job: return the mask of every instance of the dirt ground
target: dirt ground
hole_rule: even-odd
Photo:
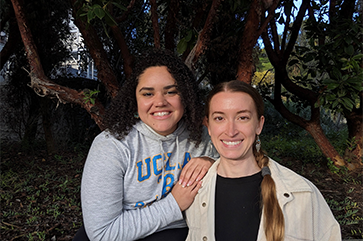
[[[350,239],[358,239],[363,240],[363,217],[362,213],[363,201],[363,188],[362,184],[363,180],[363,174],[362,169],[347,173],[342,173],[334,174],[329,171],[326,166],[318,167],[313,164],[308,164],[304,165],[301,161],[288,158],[284,158],[281,163],[310,180],[316,185],[321,192],[331,208],[334,215],[340,224],[341,228],[342,238],[343,240]]]
[[[1,227],[0,240],[71,240],[82,223],[80,204],[79,189],[83,167],[86,155],[75,152],[69,152],[51,156],[47,155],[45,151],[35,151],[31,153],[23,153],[14,148],[7,148],[1,147],[1,211],[0,215],[1,221]],[[362,170],[349,174],[333,174],[325,167],[318,167],[313,164],[304,164],[300,161],[284,157],[280,162],[313,182],[319,189],[327,200],[337,220],[341,223],[342,235],[343,239],[363,239],[362,202]]]

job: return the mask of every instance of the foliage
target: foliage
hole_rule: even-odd
[[[296,55],[297,59],[290,61],[289,65],[292,66],[300,61],[303,69],[307,70],[304,76],[296,76],[296,81],[300,81],[308,82],[311,87],[320,92],[319,102],[315,104],[316,107],[321,106],[331,110],[335,113],[350,112],[354,107],[359,108],[359,94],[363,89],[362,83],[363,75],[363,69],[360,62],[363,60],[362,47],[363,27],[358,17],[355,21],[347,20],[328,24],[322,20],[321,22],[317,23],[308,20],[305,29],[309,43],[309,47],[297,47]],[[317,44],[322,39],[324,40],[324,44]],[[336,18],[332,21],[338,21]]]
[[[342,211],[340,212],[341,214],[337,216],[336,217],[336,218],[340,225],[347,225],[358,224],[361,220],[362,222],[363,218],[357,214],[359,210],[358,203],[350,200],[351,199],[347,198],[340,202],[335,201],[337,200],[327,200],[328,204],[332,210],[338,211]],[[359,228],[358,232],[360,233],[361,237],[363,237],[362,229],[361,231]],[[349,192],[354,192],[354,188],[353,190],[349,190]],[[358,235],[357,231],[355,231]]]
[[[177,51],[179,54],[183,54],[188,48],[191,49],[195,44],[197,40],[198,35],[197,34],[194,30],[191,29],[186,31],[186,36],[180,39],[179,43],[177,45]]]
[[[99,92],[100,94],[100,90],[88,90],[84,91],[84,97],[85,95],[84,99],[85,103],[92,102],[90,103],[95,104],[95,96],[96,98]]]
[[[75,4],[76,7],[82,4],[77,13],[77,15],[79,18],[84,20],[89,24],[93,21],[97,19],[101,20],[100,22],[102,25],[107,35],[107,27],[105,26],[105,22],[108,26],[113,26],[117,25],[117,23],[113,16],[110,14],[109,9],[108,9],[110,5],[112,5],[123,11],[127,10],[123,5],[115,1],[97,0],[92,0],[84,2],[83,0],[78,0]]]

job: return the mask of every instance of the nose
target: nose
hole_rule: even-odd
[[[227,134],[229,137],[233,137],[238,134],[238,131],[235,125],[234,121],[229,121],[227,124]]]
[[[159,93],[155,95],[155,106],[159,107],[164,106],[168,105],[167,104],[167,101],[165,97],[162,93]]]

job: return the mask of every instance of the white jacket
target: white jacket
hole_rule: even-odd
[[[337,241],[341,241],[341,234],[339,225],[322,195],[315,185],[305,178],[299,175],[287,168],[270,159],[269,164],[271,175],[275,182],[278,202],[282,209],[285,220],[285,240]],[[193,203],[186,211],[186,220],[189,228],[188,241],[210,241],[215,240],[214,232],[215,226],[214,214],[215,210],[215,196],[217,169],[220,159],[213,164],[203,181],[202,187],[197,194]],[[257,241],[266,241],[263,224],[264,220],[264,214],[262,214]]]

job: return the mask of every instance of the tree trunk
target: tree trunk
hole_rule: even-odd
[[[253,51],[253,47],[257,44],[256,43],[258,36],[256,38],[257,31],[260,23],[262,8],[261,4],[261,0],[253,0],[250,7],[247,18],[243,36],[239,51],[240,53],[240,60],[236,76],[236,79],[247,83],[251,85],[252,77],[255,71],[255,67],[252,55]]]
[[[174,50],[175,48],[175,41],[176,21],[176,16],[179,10],[179,0],[171,0],[168,7],[168,12],[166,25],[165,30],[165,48],[170,50]]]
[[[131,75],[132,71],[132,66],[131,68],[134,59],[132,55],[130,53],[127,45],[123,35],[121,31],[118,26],[114,25],[116,26],[111,26],[112,31],[119,47],[120,49],[121,55],[123,59],[124,73],[125,71],[125,78],[127,78]]]
[[[27,26],[28,26],[27,22],[23,8],[23,4],[22,0],[11,0],[12,2],[19,29],[25,49],[30,67],[30,73],[31,83],[30,85],[38,95],[42,97],[46,96],[50,97],[57,98],[59,102],[64,103],[68,102],[78,104],[87,110],[100,128],[102,130],[105,128],[103,122],[104,107],[97,99],[94,105],[89,101],[86,104],[84,100],[85,95],[84,95],[83,91],[78,92],[78,91],[62,86],[58,85],[51,81],[45,76],[44,71],[41,64],[37,49],[32,36],[31,31]]]
[[[151,6],[151,14],[152,24],[154,32],[154,45],[156,48],[160,48],[161,47],[160,42],[160,34],[158,20],[157,7],[156,0],[150,0]]]
[[[21,139],[21,145],[23,149],[28,150],[35,141],[38,128],[38,121],[40,116],[40,112],[39,105],[37,98],[31,98],[35,100],[30,101],[31,104],[29,105],[28,118],[25,124],[23,137]]]
[[[50,100],[47,98],[39,98],[40,107],[41,111],[42,119],[42,123],[45,136],[45,139],[47,148],[47,152],[50,156],[56,152],[56,147],[52,132],[52,126],[50,108]]]
[[[345,115],[347,120],[348,130],[348,140],[350,143],[345,151],[345,155],[344,156],[346,160],[350,160],[352,164],[353,165],[357,168],[358,168],[362,167],[363,163],[362,164],[363,158],[363,120],[362,109],[358,110],[359,109],[355,109],[355,111],[350,113],[349,115]]]
[[[319,123],[313,123],[309,122],[305,128],[310,134],[313,138],[325,156],[331,159],[336,166],[347,166],[350,170],[355,168],[350,164],[345,162],[344,160],[335,149],[331,144],[325,135],[322,128]]]
[[[256,44],[259,37],[267,26],[268,22],[272,19],[279,0],[269,1],[264,1],[265,5],[263,7],[262,0],[253,0],[250,6],[242,39],[239,50],[240,58],[236,76],[236,79],[250,84],[255,71],[255,66],[253,58],[253,49]],[[265,12],[265,8],[269,8],[269,14],[263,23],[260,24],[261,16]]]
[[[208,16],[202,31],[199,34],[197,42],[192,50],[189,54],[186,60],[186,65],[192,68],[194,64],[204,52],[207,48],[208,47],[208,43],[210,40],[211,32],[213,28],[214,22],[218,14],[218,9],[220,5],[222,0],[213,0]]]

